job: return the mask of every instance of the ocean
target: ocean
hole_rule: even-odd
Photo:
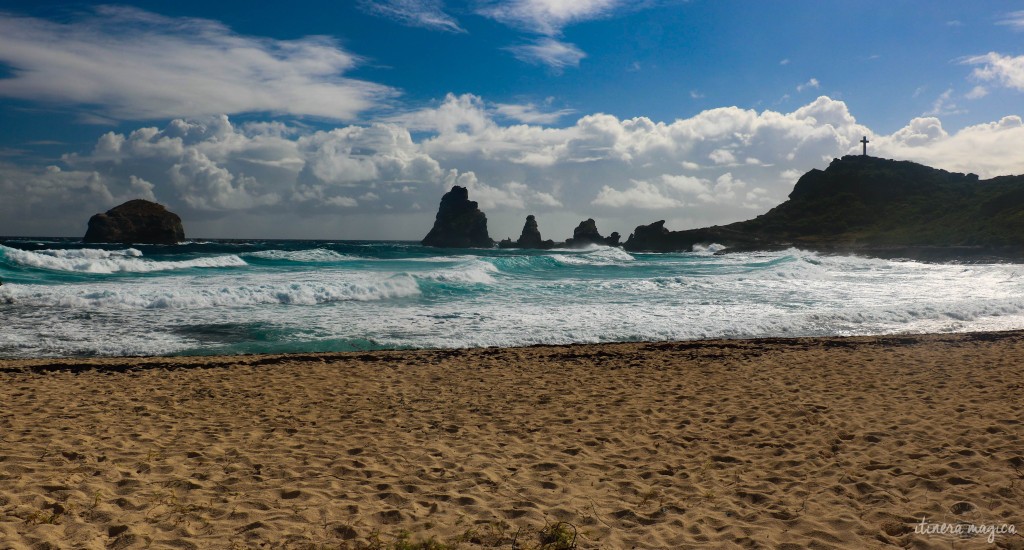
[[[723,338],[852,335],[1016,329],[1024,327],[1024,264],[937,264],[826,255],[798,250],[714,255],[718,247],[677,254],[639,254],[606,247],[572,250],[433,249],[408,242],[306,241],[196,241],[173,246],[86,245],[71,239],[0,238],[0,358],[74,356],[269,353],[498,346]]]

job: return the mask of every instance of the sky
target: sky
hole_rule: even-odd
[[[1019,2],[866,0],[854,2],[719,0],[298,0],[265,6],[242,1],[144,1],[110,4],[45,0],[0,1],[0,235],[81,236],[91,215],[136,197],[158,201],[182,217],[189,238],[421,239],[430,229],[440,198],[452,185],[465,185],[487,215],[492,238],[517,237],[528,214],[536,214],[543,237],[564,240],[581,220],[594,217],[601,232],[627,235],[638,225],[662,220],[675,230],[749,219],[783,202],[802,173],[859,151],[866,135],[870,154],[990,177],[1024,173],[1024,5]]]

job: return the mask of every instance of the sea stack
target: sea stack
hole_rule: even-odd
[[[184,240],[184,231],[180,217],[159,204],[147,200],[135,199],[124,203],[104,213],[96,214],[90,218],[83,242],[90,243],[159,244],[175,244]]]
[[[592,245],[619,246],[620,235],[616,231],[607,237],[603,237],[597,229],[595,220],[591,219],[587,219],[579,224],[575,229],[572,238],[566,240],[566,246],[573,248],[580,248]]]
[[[513,242],[509,239],[505,239],[499,244],[501,248],[546,249],[554,248],[555,244],[553,240],[543,240],[540,233],[536,219],[534,215],[529,215],[526,219],[521,235],[517,241]]]
[[[488,233],[486,216],[478,207],[477,202],[468,200],[468,190],[464,187],[454,185],[451,190],[442,197],[433,227],[422,241],[423,246],[447,248],[468,248],[472,247],[489,248],[494,244]]]

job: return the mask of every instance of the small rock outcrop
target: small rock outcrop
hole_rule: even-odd
[[[518,240],[514,242],[509,239],[505,239],[499,243],[499,248],[548,249],[554,248],[555,244],[553,240],[543,240],[540,233],[536,219],[534,215],[528,215],[521,234]]]
[[[467,248],[474,247],[489,248],[493,246],[494,242],[488,235],[486,215],[478,208],[477,202],[468,200],[468,189],[460,186],[453,186],[451,190],[442,197],[433,227],[422,241],[422,245],[443,248]]]
[[[566,240],[566,246],[574,248],[580,248],[592,245],[619,246],[620,235],[615,231],[607,237],[603,237],[597,229],[595,220],[591,219],[587,219],[579,224],[575,229],[572,238]]]
[[[104,213],[96,214],[90,218],[83,242],[90,243],[159,244],[175,244],[184,240],[184,231],[180,217],[159,204],[147,200],[137,199],[122,204]]]

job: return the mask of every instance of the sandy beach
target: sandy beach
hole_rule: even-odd
[[[1024,521],[1024,331],[951,335],[646,343],[302,355],[0,361],[0,548],[389,548],[434,540],[437,548],[729,548],[1023,548]]]

